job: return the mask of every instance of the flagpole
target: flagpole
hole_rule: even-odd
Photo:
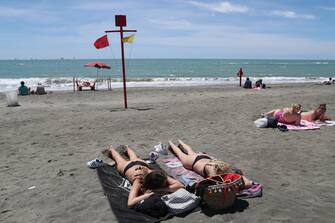
[[[126,83],[125,66],[124,51],[123,34],[123,26],[120,26],[120,39],[121,45],[122,67],[123,82],[124,94],[124,104],[126,109],[128,108],[127,103],[127,98]]]
[[[126,16],[124,15],[115,15],[115,26],[120,27],[120,29],[118,30],[111,30],[105,31],[105,33],[118,32],[120,32],[121,49],[122,71],[123,84],[124,92],[124,101],[125,109],[129,108],[128,107],[127,105],[127,101],[126,82],[126,75],[125,66],[124,49],[123,36],[123,32],[137,32],[137,30],[125,30],[124,31],[123,26],[127,26],[126,23]]]

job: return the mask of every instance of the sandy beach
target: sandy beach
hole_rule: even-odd
[[[264,184],[264,195],[260,198],[248,199],[246,207],[241,211],[210,216],[200,212],[193,213],[184,218],[174,217],[166,222],[327,222],[334,222],[335,210],[335,127],[322,127],[318,130],[281,132],[276,129],[260,129],[255,127],[253,121],[258,118],[260,113],[276,108],[287,107],[296,102],[302,104],[302,110],[309,110],[321,103],[327,103],[327,113],[335,119],[335,85],[325,86],[310,84],[293,84],[291,85],[275,85],[268,89],[260,91],[246,90],[233,86],[174,87],[166,88],[131,88],[128,92],[128,111],[123,110],[123,93],[121,88],[112,91],[56,92],[45,95],[32,95],[19,98],[20,107],[7,107],[5,96],[1,93],[0,100],[0,201],[0,222],[117,222],[102,189],[95,170],[86,167],[86,162],[100,156],[100,151],[111,144],[115,146],[126,144],[135,149],[140,156],[145,157],[157,143],[180,139],[189,144],[196,150],[205,152],[233,164],[243,170],[248,177]]]

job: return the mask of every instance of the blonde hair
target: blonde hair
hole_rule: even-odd
[[[207,165],[213,166],[215,171],[215,173],[219,175],[220,174],[232,173],[234,171],[231,169],[231,165],[223,161],[217,160],[211,160]]]
[[[292,112],[299,112],[301,108],[301,104],[296,103],[292,104],[292,105],[291,109],[292,107]]]

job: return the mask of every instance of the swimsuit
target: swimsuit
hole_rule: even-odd
[[[278,122],[286,124],[293,124],[296,122],[294,121],[289,122],[285,121],[284,117],[284,113],[283,111],[279,111],[277,112],[276,112],[274,116],[278,121]]]
[[[143,161],[137,160],[136,161],[132,161],[126,165],[125,170],[124,168],[123,174],[125,177],[127,170],[128,170],[134,166],[139,165],[139,166],[143,166],[149,168],[148,164]]]
[[[192,170],[194,170],[194,166],[199,160],[206,159],[213,160],[207,155],[198,155],[195,159],[192,165]],[[203,169],[203,175],[206,177],[207,176],[206,169],[205,170],[206,166],[206,164]]]
[[[276,112],[274,116],[278,121],[278,122],[285,123],[285,121],[283,117],[284,112],[280,111]]]

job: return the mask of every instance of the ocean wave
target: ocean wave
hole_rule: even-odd
[[[327,65],[330,63],[326,62],[318,61],[316,62],[312,62],[312,64],[323,65]]]
[[[238,84],[239,80],[237,77],[161,77],[157,78],[127,78],[127,87],[161,87],[184,86],[216,85],[225,85]],[[27,86],[34,88],[40,83],[45,86],[47,90],[57,91],[58,90],[73,90],[73,78],[65,77],[60,78],[32,78],[10,79],[0,79],[0,92],[4,92],[9,90],[13,90],[17,89],[19,85],[21,80],[25,81]],[[304,77],[288,77],[272,76],[271,74],[267,74],[262,77],[249,77],[253,82],[259,79],[263,79],[263,82],[267,84],[292,83],[316,83],[324,81],[328,79],[328,77],[315,77],[307,75]],[[98,79],[97,81],[98,89],[107,89],[108,84],[105,79]],[[122,79],[112,79],[112,88],[122,88],[123,86]],[[92,81],[97,79],[91,78],[84,78],[85,80]]]

